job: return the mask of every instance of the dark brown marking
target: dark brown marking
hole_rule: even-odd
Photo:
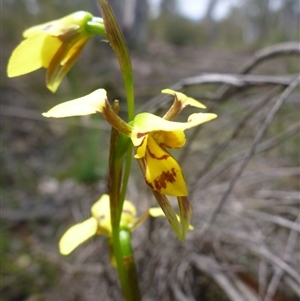
[[[147,133],[137,133],[137,138],[140,138],[148,134],[150,132],[145,132]]]
[[[106,217],[105,215],[100,215],[98,218],[99,222],[100,221]]]
[[[162,174],[155,179],[154,182],[155,190],[160,191],[163,187],[164,189],[166,188],[168,183],[174,183],[176,180],[176,172],[174,168],[172,168],[172,169],[166,172],[162,172]]]
[[[147,145],[147,149],[150,156],[155,159],[160,160],[165,160],[169,157],[171,156],[167,153],[163,155],[160,157],[156,156],[155,154],[151,152],[148,146]]]
[[[147,180],[145,177],[145,181],[148,186],[152,189],[155,190],[155,189],[152,183],[148,181]]]

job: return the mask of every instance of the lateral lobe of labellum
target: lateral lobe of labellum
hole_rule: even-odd
[[[148,185],[153,189],[163,194],[177,196],[182,196],[187,195],[187,192],[185,183],[180,166],[178,164],[174,158],[165,150],[159,146],[153,138],[149,135],[144,159],[146,168],[145,175],[145,179]]]

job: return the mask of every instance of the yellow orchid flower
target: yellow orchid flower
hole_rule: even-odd
[[[89,29],[88,23],[93,22],[97,22],[99,27],[103,26],[103,31],[102,35],[105,36],[103,21],[99,18],[94,18],[89,12],[79,11],[60,19],[48,22],[28,29],[23,32],[24,39],[13,52],[9,60],[7,71],[8,77],[15,77],[29,73],[43,67],[47,69],[46,78],[46,85],[52,92],[56,91],[63,78],[74,64],[77,58],[88,41],[93,34]]]
[[[109,123],[118,130],[131,138],[133,144],[136,148],[136,153],[135,158],[143,160],[145,181],[152,189],[162,194],[174,196],[187,196],[188,194],[181,168],[173,156],[165,149],[169,148],[174,149],[182,147],[185,143],[185,137],[184,130],[188,129],[209,121],[217,117],[217,115],[212,113],[195,113],[189,116],[187,122],[178,122],[170,121],[149,113],[141,113],[136,116],[130,125],[128,124],[115,114],[108,103],[105,89],[99,89],[86,96],[57,105],[42,116],[59,118],[64,117],[79,116],[97,113],[102,113]],[[192,98],[190,98],[181,93],[167,89],[167,92],[172,92],[179,103],[183,97],[182,106],[188,105],[202,107],[203,105]]]
[[[100,235],[104,235],[110,237],[112,233],[111,221],[110,212],[110,202],[108,194],[104,194],[91,208],[92,217],[80,223],[73,226],[67,230],[60,240],[59,245],[60,253],[63,255],[67,255],[71,253],[76,247],[84,242],[91,237],[97,234]],[[136,218],[136,208],[130,201],[126,200],[124,201],[123,210],[121,215],[120,226],[122,228],[126,228],[130,229],[134,222]]]
[[[59,242],[59,250],[62,255],[68,255],[76,248],[94,235],[103,235],[111,238],[112,232],[110,210],[110,204],[109,195],[105,194],[91,207],[91,212],[92,216],[86,220],[71,227],[64,233]],[[144,222],[149,216],[156,217],[165,216],[162,210],[156,207],[150,208],[138,219],[136,217],[136,208],[131,201],[125,200],[124,203],[120,223],[120,229],[132,232]],[[190,225],[189,230],[194,230],[193,226]],[[177,218],[179,220],[178,215]]]
[[[154,190],[166,195],[177,196],[184,196],[188,195],[184,178],[180,167],[178,163],[166,149],[167,148],[175,149],[182,147],[185,143],[185,137],[184,130],[194,127],[202,123],[207,122],[217,117],[215,114],[205,113],[196,113],[189,116],[187,122],[177,122],[169,121],[149,113],[141,113],[136,116],[133,122],[133,130],[131,134],[131,138],[133,143],[136,148],[136,153],[135,158],[144,160],[145,170],[145,179],[147,184]]]

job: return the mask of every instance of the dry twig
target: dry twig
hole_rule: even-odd
[[[240,177],[243,171],[251,158],[255,153],[256,147],[263,137],[267,129],[274,118],[276,114],[292,92],[300,83],[300,76],[298,76],[284,91],[275,103],[273,107],[266,118],[265,122],[263,124],[254,139],[252,145],[247,153],[234,177],[233,176],[225,192],[222,196],[210,217],[209,218],[206,225],[201,229],[201,236],[205,235],[209,229],[210,225],[213,223],[217,216],[217,215],[221,210],[232,190],[235,184]]]
[[[278,265],[275,269],[275,271],[271,280],[269,283],[266,294],[264,300],[265,301],[272,301],[272,299],[278,287],[279,283],[281,279],[284,274],[284,272]],[[293,250],[295,247],[298,237],[298,233],[294,230],[292,229],[288,238],[284,252],[283,257],[284,262],[289,262],[291,258],[291,254]],[[294,222],[295,226],[299,233],[300,227],[299,223],[300,221],[300,213]],[[300,279],[298,279],[298,283],[300,286]]]

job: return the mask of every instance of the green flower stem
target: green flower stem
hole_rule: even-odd
[[[131,78],[127,77],[124,78],[124,82],[126,91],[127,100],[128,118],[129,122],[130,121],[134,119],[134,93],[133,82],[133,78],[131,75]]]
[[[121,285],[124,297],[126,301],[141,301],[140,291],[139,289],[137,276],[136,267],[132,250],[131,243],[131,237],[130,235],[127,237],[128,241],[124,243],[124,236],[125,232],[118,227],[113,226],[112,230],[113,230],[113,235],[112,239],[114,256],[116,260],[119,278]],[[119,232],[114,232],[118,229]],[[127,230],[127,234],[131,234],[128,232]]]
[[[118,132],[112,128],[111,138],[110,159],[109,185],[110,205],[111,216],[112,230],[112,235],[113,253],[116,259],[117,267],[119,278],[124,296],[126,300],[130,300],[130,289],[129,284],[127,280],[123,263],[122,252],[119,238],[120,224],[120,218],[123,205],[123,202],[120,198],[120,188],[122,172],[122,161],[116,160],[115,153],[116,140]]]
[[[112,237],[113,253],[116,260],[118,273],[124,297],[126,301],[137,301],[141,300],[138,284],[134,259],[130,241],[131,235],[124,237],[124,230],[120,230],[120,221],[125,195],[123,198],[120,194],[122,181],[123,167],[123,161],[124,155],[120,154],[119,149],[122,149],[122,145],[117,145],[121,143],[126,143],[126,140],[118,139],[120,138],[119,133],[116,129],[112,128],[111,134],[110,147],[109,170],[109,185],[110,205],[112,229]],[[118,102],[115,102],[114,107],[115,114],[117,114],[119,109]],[[122,194],[126,194],[126,190],[123,181]]]
[[[126,274],[130,287],[131,299],[129,300],[141,300],[141,298],[139,288],[136,284],[138,283],[136,266],[135,263],[133,254],[133,250],[131,244],[131,233],[129,230],[125,229],[121,229],[119,233],[119,237],[121,245],[122,252],[123,258],[123,263]]]
[[[112,236],[113,252],[116,260],[119,278],[120,280],[123,293],[126,299],[129,294],[129,289],[128,284],[126,280],[124,267],[122,259],[122,254],[120,242],[119,238],[119,234],[120,214],[123,203],[120,199],[120,191],[122,172],[122,159],[118,160],[116,156],[117,143],[119,138],[119,133],[116,129],[112,128],[111,131],[110,145],[109,168],[109,184],[110,206],[112,229]],[[114,108],[115,112],[118,113],[118,105],[115,101]]]
[[[103,19],[98,17],[93,17],[93,19],[92,20],[87,22],[85,26],[87,31],[91,34],[94,34],[99,35],[105,38],[106,38],[106,34],[104,26]]]
[[[131,169],[132,157],[132,144],[130,143],[128,147],[126,158],[124,175],[123,176],[123,180],[121,193],[120,198],[124,200],[126,195],[129,178]]]
[[[117,146],[119,138],[119,133],[116,129],[112,127],[111,131],[110,144],[109,168],[109,193],[110,197],[111,217],[112,226],[116,226],[119,227],[121,214],[122,210],[123,202],[120,198],[120,192],[122,173],[122,158],[117,156],[116,157],[117,151]],[[114,102],[114,110],[117,115],[120,107],[119,106],[118,102]]]
[[[134,84],[132,68],[129,52],[123,35],[118,23],[112,10],[109,4],[106,0],[98,0],[100,5],[107,37],[114,52],[118,60],[120,67],[124,83],[126,93],[127,101],[128,119],[129,121],[133,120],[134,116]],[[128,147],[126,159],[125,169],[122,188],[121,199],[124,200],[126,194],[128,181],[130,173],[132,158],[132,147]]]
[[[113,252],[116,260],[118,273],[124,297],[126,301],[140,301],[141,299],[138,285],[137,276],[133,254],[128,253],[128,247],[124,249],[124,238],[120,237],[122,235],[120,231],[120,218],[122,210],[124,200],[121,199],[119,187],[116,188],[115,184],[118,185],[122,172],[122,161],[118,157],[113,163],[113,172],[110,173],[110,195],[111,201],[110,205],[111,210],[112,230],[112,236]],[[127,244],[130,244],[130,240]]]
[[[111,207],[113,251],[116,259],[119,276],[124,296],[127,301],[137,301],[141,300],[138,284],[134,259],[133,254],[123,257],[120,241],[120,231],[119,226],[122,209],[127,189],[130,172],[132,157],[132,146],[128,146],[126,157],[126,161],[122,187],[122,192],[121,190],[122,167],[123,161],[123,156],[118,156],[117,141],[119,141],[112,132],[110,167],[110,185]],[[106,35],[115,54],[118,60],[123,78],[127,98],[128,122],[134,119],[134,94],[133,75],[131,62],[128,49],[124,37],[113,12],[107,0],[98,0],[99,2],[104,23]]]
[[[134,119],[135,110],[134,105],[134,84],[132,68],[129,52],[123,35],[118,23],[112,10],[109,4],[106,0],[99,0],[100,5],[106,31],[106,33],[112,48],[114,51],[119,63],[124,83],[126,94],[127,101],[128,121],[130,121]],[[127,189],[128,182],[130,174],[131,165],[132,159],[132,146],[130,145],[127,150],[125,169],[123,180],[122,190],[120,198],[123,202],[124,201]]]
[[[127,100],[128,116],[128,121],[133,120],[134,116],[134,85],[132,67],[129,52],[123,35],[118,23],[112,10],[109,4],[106,0],[98,0],[100,5],[107,37],[113,50],[114,51],[119,63],[125,87]]]

